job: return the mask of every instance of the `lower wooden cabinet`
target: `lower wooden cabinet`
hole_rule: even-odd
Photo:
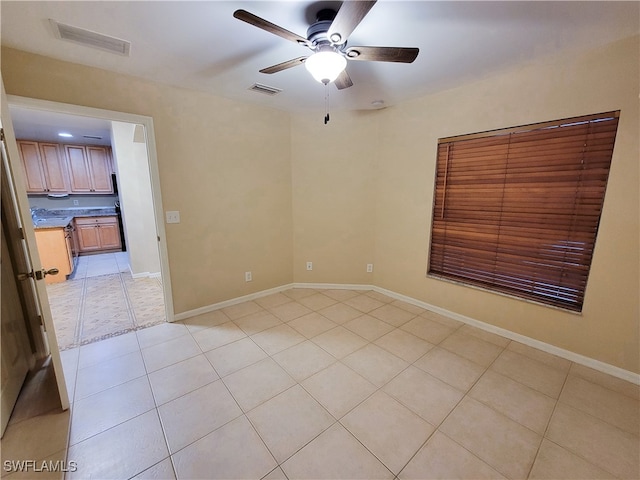
[[[78,249],[80,253],[103,251],[118,251],[122,248],[118,223],[116,216],[104,216],[100,217],[75,217],[76,232],[78,243]]]
[[[74,263],[72,249],[71,240],[64,228],[49,228],[47,229],[36,229],[35,234],[38,251],[43,269],[48,270],[56,267],[60,272],[56,275],[46,275],[45,280],[46,284],[65,282],[67,275],[71,274]]]

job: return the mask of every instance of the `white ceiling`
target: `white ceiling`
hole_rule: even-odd
[[[45,142],[63,143],[72,144],[76,143],[88,145],[102,145],[109,146],[111,142],[111,122],[107,120],[27,108],[10,105],[10,112],[16,138]],[[58,133],[65,133],[72,134],[71,138],[60,137]],[[100,137],[98,138],[88,138],[86,137]]]
[[[258,73],[259,69],[307,54],[310,50],[233,18],[232,11],[241,8],[303,36],[320,6],[341,2],[275,1],[15,1],[0,2],[2,44],[8,46],[68,61],[102,68],[159,82],[211,93],[220,96],[290,111],[324,111],[324,86],[314,81],[303,65],[271,75]],[[350,61],[347,69],[355,86],[341,91],[330,85],[330,109],[371,109],[373,101],[382,100],[386,106],[456,86],[507,68],[563,51],[580,52],[639,33],[640,3],[633,1],[508,2],[408,1],[379,0],[348,40],[350,45],[419,47],[421,53],[413,64]],[[131,56],[125,57],[55,38],[49,19],[131,41]],[[255,82],[283,89],[282,93],[272,97],[247,90]]]

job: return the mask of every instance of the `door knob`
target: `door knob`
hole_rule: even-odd
[[[43,272],[43,277],[47,275],[56,275],[59,273],[59,269],[54,267],[47,270],[44,270],[43,268],[42,274]]]
[[[18,280],[22,281],[30,278],[34,278],[38,280],[42,280],[46,275],[56,275],[60,272],[58,268],[53,267],[47,270],[44,269],[36,271],[32,271],[28,273],[21,273],[17,275]]]

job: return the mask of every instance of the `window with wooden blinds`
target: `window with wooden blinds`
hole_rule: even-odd
[[[619,111],[439,140],[429,265],[428,274],[489,289],[573,311],[581,311],[604,198],[617,128]]]

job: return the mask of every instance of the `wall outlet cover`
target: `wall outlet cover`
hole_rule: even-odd
[[[306,265],[306,270],[309,271],[313,270],[313,263],[311,262],[307,262]]]
[[[166,222],[167,224],[174,223],[180,223],[180,215],[179,211],[166,211]]]

